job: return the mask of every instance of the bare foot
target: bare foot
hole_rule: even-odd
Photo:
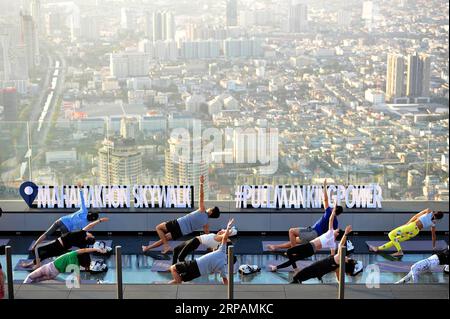
[[[376,252],[378,252],[378,248],[374,246],[370,245],[369,246],[369,251]]]
[[[273,265],[270,265],[270,271],[275,272],[277,271],[277,267]]]
[[[402,257],[403,256],[403,252],[397,252],[390,255],[393,257]]]
[[[275,251],[276,249],[274,245],[267,245],[267,249],[270,251]]]
[[[170,246],[166,246],[161,252],[161,254],[167,254],[170,250],[171,252],[171,247]]]
[[[142,245],[142,251],[145,252],[149,250],[148,246]]]
[[[33,265],[35,264],[32,262],[27,262],[23,261],[25,262],[21,262],[20,266],[24,268],[28,268],[32,266]]]

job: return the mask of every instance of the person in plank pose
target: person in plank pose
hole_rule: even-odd
[[[215,273],[219,273],[222,278],[223,285],[229,283],[226,276],[227,254],[227,243],[229,235],[231,231],[231,226],[235,220],[230,219],[228,223],[220,245],[216,250],[193,260],[179,262],[169,268],[173,278],[170,284],[179,284],[183,282],[191,281],[203,275],[207,275]],[[233,265],[236,261],[236,258],[233,259]],[[229,259],[228,262],[232,262]]]
[[[339,270],[341,249],[339,248],[345,245],[347,236],[348,235],[344,234],[339,244],[337,254],[328,256],[327,258],[319,260],[297,272],[294,276],[291,284],[301,283],[310,279],[315,278],[322,280],[322,277],[327,274],[334,271],[336,275],[337,280],[339,280]],[[357,261],[348,257],[345,257],[345,273],[351,276],[355,276],[363,271],[363,265],[361,261]]]
[[[286,249],[291,248],[299,244],[305,244],[320,236],[325,233],[329,229],[328,225],[331,214],[333,210],[329,205],[329,202],[327,190],[327,182],[325,178],[323,188],[323,203],[325,211],[322,217],[315,222],[313,226],[306,227],[301,227],[293,228],[289,229],[289,242],[284,243],[275,245],[267,245],[267,250],[274,251],[278,249]],[[338,216],[343,213],[343,206],[334,206],[335,216]],[[336,217],[333,222],[333,229],[338,229],[338,221]]]
[[[332,255],[334,255],[336,246],[336,240],[340,240],[345,233],[345,237],[350,233],[352,229],[351,225],[348,225],[344,232],[338,229],[334,230],[333,228],[334,220],[336,213],[336,209],[337,205],[335,205],[331,215],[329,219],[329,228],[327,232],[307,243],[298,245],[287,250],[286,254],[289,260],[277,266],[271,266],[271,271],[274,271],[291,266],[295,269],[297,269],[296,261],[305,259],[312,256],[321,249],[330,249]]]
[[[385,251],[389,249],[394,246],[396,249],[398,251],[390,255],[396,257],[400,257],[404,255],[402,248],[400,243],[411,239],[418,235],[420,231],[427,228],[431,228],[432,242],[432,249],[435,250],[436,248],[436,227],[435,223],[439,220],[443,218],[443,212],[437,211],[433,211],[428,208],[413,216],[407,223],[392,230],[388,235],[390,241],[378,247],[373,246],[369,245],[369,250],[373,252]]]
[[[203,187],[204,181],[204,177],[200,176],[199,207],[199,209],[183,216],[177,219],[161,223],[156,226],[156,231],[160,239],[154,243],[148,246],[142,245],[142,251],[145,252],[163,245],[163,249],[160,253],[165,254],[171,250],[168,241],[177,239],[181,237],[203,228],[204,233],[209,234],[209,226],[208,222],[209,218],[219,218],[220,214],[220,211],[218,207],[214,207],[206,209],[204,202],[204,191]]]
[[[175,264],[180,261],[185,261],[187,255],[195,251],[202,244],[207,247],[208,250],[212,251],[216,250],[221,243],[226,231],[223,229],[216,233],[218,234],[211,233],[207,234],[203,234],[195,237],[182,243],[174,248],[173,256],[173,260],[172,264]],[[234,236],[237,234],[236,228],[232,227],[230,230],[229,237]],[[227,240],[230,242],[230,239]]]
[[[27,268],[33,266],[34,269],[40,267],[41,260],[47,259],[47,258],[59,256],[70,250],[71,247],[84,248],[91,245],[95,244],[95,237],[87,231],[99,224],[99,223],[108,221],[108,218],[101,218],[89,224],[81,230],[78,230],[66,233],[54,240],[37,246],[34,251],[36,257],[32,261],[21,264],[22,267]]]
[[[97,220],[99,216],[98,210],[94,209],[90,211],[86,208],[84,196],[83,197],[82,183],[78,181],[77,185],[81,202],[81,205],[79,210],[72,214],[64,216],[55,221],[49,229],[45,233],[41,235],[33,245],[31,249],[34,251],[37,246],[48,237],[52,235],[58,230],[63,234],[73,231],[82,229],[92,222]]]
[[[93,248],[84,248],[69,252],[57,258],[53,261],[47,264],[41,266],[29,274],[26,278],[23,283],[26,284],[39,282],[49,280],[55,279],[60,273],[65,273],[75,269],[79,269],[80,266],[84,267],[87,271],[90,267],[91,259],[89,254],[94,252],[103,253],[107,252],[103,249]],[[78,282],[80,281],[79,274],[78,272],[77,277]]]

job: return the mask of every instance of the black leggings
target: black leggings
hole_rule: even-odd
[[[50,242],[44,244],[38,245],[35,249],[35,258],[39,257],[41,261],[48,258],[53,257],[57,257],[63,254],[68,251],[68,250],[64,248],[61,244],[58,239],[57,239]],[[36,259],[34,259],[33,263],[35,264],[36,263]]]
[[[201,243],[197,237],[191,238],[193,239],[188,240],[174,248],[173,255],[173,260],[172,265],[176,264],[178,261],[183,262],[188,254],[194,251],[199,247]]]
[[[305,259],[314,255],[315,251],[314,245],[312,243],[308,243],[306,244],[302,244],[292,247],[287,250],[286,254],[289,259],[289,260],[277,266],[277,269],[285,268],[291,266],[295,269],[297,268],[296,263],[296,261]]]

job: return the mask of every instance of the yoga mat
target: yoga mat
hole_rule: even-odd
[[[432,250],[432,240],[411,240],[405,241],[400,243],[403,251],[416,252],[422,251],[431,252]],[[436,240],[436,249],[439,250],[447,248],[447,242],[443,240]],[[377,247],[387,243],[389,239],[385,241],[366,241],[366,245],[369,245]],[[395,247],[391,247],[390,249],[383,251],[396,251]]]
[[[287,250],[288,249],[277,249],[273,251],[269,250],[267,247],[267,245],[274,245],[286,243],[288,241],[262,241],[262,247],[264,252],[279,252]],[[329,251],[329,249],[321,249],[318,251]]]
[[[169,246],[171,247],[171,251],[169,252],[173,252],[173,249],[177,246],[185,242],[183,241],[168,241]],[[207,250],[206,245],[205,247],[202,243],[196,250],[197,251],[201,251],[206,252]],[[146,252],[153,251],[162,251],[163,247],[163,245],[160,246],[149,250]],[[156,242],[157,241],[151,241],[147,244],[150,245]]]
[[[29,271],[29,272],[33,271],[32,266],[27,268],[22,267],[21,264],[23,262],[30,262],[34,259],[19,259],[19,260],[14,268],[14,271]],[[42,261],[41,260],[41,265],[44,265],[52,261],[53,260],[49,258]]]
[[[155,260],[151,268],[151,271],[156,272],[168,272],[171,265],[172,265],[172,261],[170,260]]]
[[[10,239],[0,239],[0,246],[5,246],[9,243]]]
[[[314,262],[310,260],[301,260],[296,262],[298,269],[302,269],[312,264]],[[266,269],[267,271],[271,271],[270,266],[277,266],[283,263],[285,261],[277,261],[279,260],[270,262],[266,265]],[[289,272],[294,271],[294,268],[291,266],[288,267],[276,270],[279,272]]]
[[[409,273],[411,266],[415,263],[411,262],[401,262],[387,261],[385,262],[379,262],[375,264],[379,267],[379,268],[381,272],[402,273]],[[431,272],[442,272],[444,267],[444,265],[440,265],[431,269]]]
[[[98,240],[96,241],[101,241],[105,242],[106,246],[111,247],[112,247],[112,240]],[[28,252],[29,251],[33,250],[31,249],[34,244],[37,241],[35,240],[34,239],[28,248]],[[48,243],[52,241],[53,240],[43,240],[40,245]],[[71,250],[77,249],[79,247],[71,247]],[[93,246],[88,246],[91,247]]]

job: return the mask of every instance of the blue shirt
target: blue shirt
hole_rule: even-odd
[[[227,258],[226,249],[226,245],[220,245],[218,249],[202,256],[197,259],[196,260],[199,271],[201,275],[207,275],[215,273],[220,273],[223,279],[226,277],[225,270],[226,272]]]
[[[318,237],[328,231],[329,225],[329,219],[331,215],[332,211],[332,207],[328,207],[325,211],[324,215],[319,219],[318,219],[312,227],[317,233]],[[338,222],[336,216],[333,223],[333,229],[337,229],[338,227]]]
[[[89,222],[88,223],[87,217],[88,211],[85,205],[84,197],[82,192],[80,189],[81,206],[79,210],[72,214],[61,217],[60,219],[64,225],[65,225],[69,232],[82,229],[87,226]]]
[[[195,211],[188,214],[177,219],[177,221],[180,227],[182,235],[186,235],[191,233],[201,228],[207,224],[208,224],[208,214],[204,211],[200,211],[199,209]]]

